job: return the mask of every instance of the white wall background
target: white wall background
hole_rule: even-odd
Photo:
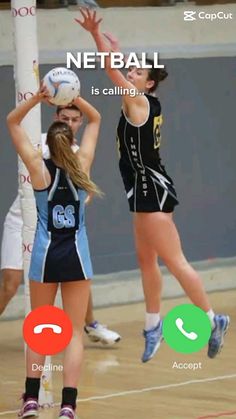
[[[119,39],[123,51],[140,49],[143,45],[143,51],[157,51],[161,53],[161,57],[168,58],[218,56],[236,56],[236,4],[220,5],[199,7],[189,4],[183,4],[172,7],[116,8],[99,9],[99,13],[104,19],[102,29],[112,31]],[[38,9],[38,27],[40,58],[40,63],[51,63],[66,62],[66,51],[76,52],[86,50],[94,50],[94,44],[89,34],[72,20],[79,15],[79,11],[66,9],[44,10]],[[0,11],[0,65],[13,64],[12,25],[10,10]],[[207,13],[216,13],[220,11],[224,12],[226,16],[232,13],[233,19],[217,20],[212,21],[198,19],[192,22],[184,22],[184,10],[203,11]]]

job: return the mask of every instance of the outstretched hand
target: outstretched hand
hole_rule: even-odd
[[[80,8],[80,12],[82,15],[84,19],[83,21],[79,19],[75,18],[75,21],[80,24],[83,28],[92,34],[95,34],[99,32],[99,25],[102,20],[102,18],[97,18],[96,11],[93,11],[93,13],[90,9],[86,8],[87,9]]]

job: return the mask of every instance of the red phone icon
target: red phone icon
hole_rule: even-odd
[[[26,342],[32,350],[43,355],[52,355],[63,351],[69,343],[71,339],[73,330],[71,321],[67,314],[60,308],[47,305],[49,306],[41,306],[31,311],[24,321],[23,328],[23,335]]]

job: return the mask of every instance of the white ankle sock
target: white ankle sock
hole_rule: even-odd
[[[214,319],[215,315],[214,311],[211,309],[205,314],[207,314],[211,324],[212,329],[216,328],[215,327],[215,323]]]
[[[145,318],[145,329],[146,331],[150,330],[154,328],[159,324],[160,320],[160,313],[147,313],[146,311]]]

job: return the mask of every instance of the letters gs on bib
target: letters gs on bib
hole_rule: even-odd
[[[52,232],[57,232],[63,230],[66,232],[79,229],[79,200],[78,202],[68,203],[66,205],[56,204],[49,201],[49,213],[48,226],[48,230]]]
[[[54,227],[58,229],[67,228],[71,228],[75,227],[75,220],[74,213],[75,215],[75,210],[73,205],[67,205],[65,208],[61,205],[55,205],[53,209],[52,218]]]

